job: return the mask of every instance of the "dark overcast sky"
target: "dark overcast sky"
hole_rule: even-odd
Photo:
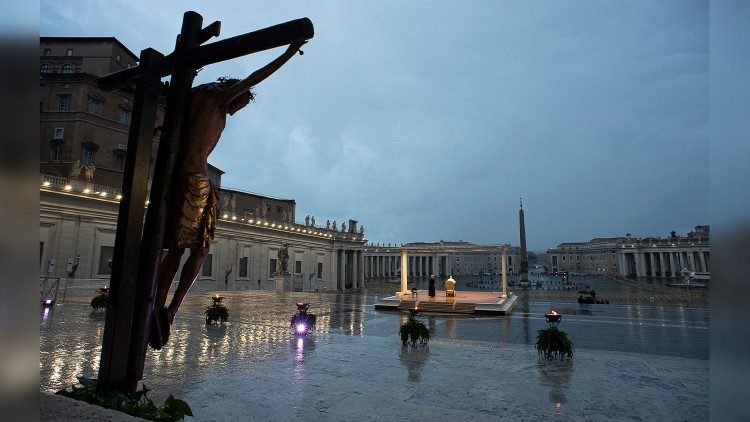
[[[374,242],[461,240],[485,244],[518,243],[518,197],[523,195],[529,249],[541,250],[566,241],[585,241],[598,236],[637,235],[668,235],[671,229],[684,234],[698,224],[708,224],[708,3],[703,1],[538,1],[282,2],[221,2],[89,1],[41,1],[41,36],[115,36],[135,53],[149,46],[170,53],[185,9],[202,13],[205,23],[222,20],[222,39],[307,15],[315,24],[315,38],[283,68],[256,88],[257,101],[231,118],[210,162],[225,171],[223,186],[297,200],[297,220],[310,213],[318,221],[356,219],[365,225],[367,238]],[[279,49],[204,68],[195,81],[202,84],[225,74],[242,78],[281,53]]]

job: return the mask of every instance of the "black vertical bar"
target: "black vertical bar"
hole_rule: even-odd
[[[183,64],[180,59],[189,51],[199,45],[200,34],[203,17],[195,12],[189,11],[184,14],[181,32],[177,40],[174,54],[175,62],[171,77],[161,138],[157,154],[152,182],[149,206],[147,212],[144,233],[140,250],[140,265],[138,273],[137,306],[136,317],[134,321],[134,335],[130,345],[129,379],[134,390],[137,386],[138,380],[142,379],[147,348],[147,332],[156,294],[166,225],[169,220],[167,207],[174,185],[173,180],[180,148],[180,141],[188,107],[193,80],[196,74],[195,68]]]
[[[127,391],[130,387],[127,382],[128,352],[131,339],[134,305],[134,299],[145,204],[149,169],[159,87],[147,78],[143,78],[136,83],[133,118],[130,128],[127,153],[124,171],[123,194],[120,203],[110,285],[109,302],[106,317],[97,387],[101,390]],[[143,69],[147,75],[156,71],[158,75],[159,62],[163,56],[154,49],[146,49],[141,52],[139,68]]]

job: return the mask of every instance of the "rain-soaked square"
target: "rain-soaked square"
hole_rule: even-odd
[[[206,325],[204,308],[211,303],[211,291],[189,293],[173,328],[172,339],[162,350],[149,352],[143,381],[157,400],[170,393],[189,402],[197,420],[385,420],[404,413],[440,420],[490,420],[587,419],[706,420],[708,413],[708,309],[699,292],[692,302],[673,301],[600,277],[582,278],[609,300],[610,304],[579,304],[576,291],[566,290],[555,277],[540,277],[543,286],[518,291],[519,301],[509,316],[484,316],[424,313],[420,317],[432,332],[432,340],[423,348],[402,348],[397,327],[407,319],[406,312],[375,310],[374,303],[387,294],[312,293],[259,291],[221,291],[231,316],[226,324]],[[90,285],[69,286],[63,303],[42,310],[40,370],[42,390],[51,392],[74,384],[77,376],[95,377],[99,363],[104,321],[103,311],[92,311],[89,302],[97,290]],[[543,314],[553,308],[564,315],[560,327],[569,333],[576,349],[573,359],[567,362],[547,362],[539,358],[534,347],[537,330],[547,327]],[[303,337],[294,335],[288,323],[297,302],[311,302],[310,311],[318,316],[314,331]],[[460,281],[456,289],[472,289]]]

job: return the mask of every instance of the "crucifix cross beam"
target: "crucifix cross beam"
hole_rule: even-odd
[[[194,48],[181,52],[175,51],[163,57],[158,67],[161,78],[172,74],[176,59],[182,64],[196,68],[289,44],[307,41],[315,35],[313,25],[309,18],[301,18]],[[99,81],[99,88],[106,90],[112,90],[128,85],[136,78],[143,75],[145,71],[140,65],[135,67],[116,72],[103,77]],[[200,30],[196,40],[201,44],[211,38],[219,35],[221,24],[219,20]]]

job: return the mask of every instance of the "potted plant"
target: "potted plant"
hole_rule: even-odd
[[[100,294],[91,299],[91,307],[95,310],[103,309],[106,310],[108,303],[108,299],[109,287],[101,287],[99,290]]]
[[[213,303],[209,306],[205,308],[206,320],[206,324],[209,325],[215,322],[221,321],[221,323],[227,322],[229,315],[227,307],[221,303],[222,297],[217,295],[212,298]]]
[[[554,360],[568,358],[572,358],[574,350],[573,343],[568,337],[566,332],[560,331],[557,327],[563,315],[558,312],[552,311],[545,314],[545,317],[549,325],[547,329],[538,330],[536,348],[539,355],[549,360]]]
[[[399,332],[403,347],[404,346],[410,345],[415,348],[418,345],[425,345],[430,339],[430,331],[423,322],[419,320],[420,309],[415,306],[415,308],[408,309],[410,313],[408,321],[401,326]]]

